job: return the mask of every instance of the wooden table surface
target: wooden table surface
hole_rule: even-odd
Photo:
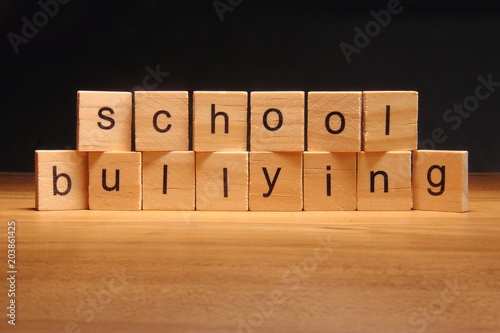
[[[3,279],[0,292],[1,332],[360,332],[500,332],[500,174],[474,174],[470,176],[469,213],[409,212],[311,212],[289,213],[171,212],[112,212],[90,211],[39,212],[34,210],[34,177],[30,174],[0,174],[1,268],[7,276],[7,222],[15,219],[17,228],[16,327],[7,324],[7,281]]]

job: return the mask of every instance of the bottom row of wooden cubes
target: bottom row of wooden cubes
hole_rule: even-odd
[[[109,210],[159,210],[272,211],[385,210],[407,210],[411,209],[462,212],[467,210],[468,168],[468,153],[461,151],[432,151],[349,153],[307,152],[288,153],[276,152],[215,152],[211,153],[177,152],[97,152],[85,153],[74,151],[36,151],[36,207],[40,210],[82,209]]]

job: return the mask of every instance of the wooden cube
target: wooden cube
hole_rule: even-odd
[[[142,201],[141,197],[142,193],[141,186],[141,152],[91,152],[89,155],[89,208],[95,210],[140,210]]]
[[[308,109],[307,147],[308,151],[331,152],[357,152],[361,150],[361,121],[362,99],[362,92],[308,92]]]
[[[253,151],[273,151],[302,152],[304,149],[304,123],[305,105],[304,92],[252,92],[250,100],[251,108],[251,127],[250,131],[251,145],[250,149]]]
[[[241,211],[248,211],[248,152],[216,152],[212,153],[204,152],[196,152],[196,210],[200,210]]]
[[[248,96],[247,92],[225,92],[203,91],[194,91],[193,96],[193,150],[197,152],[222,151],[247,151],[248,106]]]
[[[303,206],[302,185],[302,152],[250,152],[250,174],[249,197],[249,209],[252,211],[301,211]]]
[[[88,153],[73,151],[41,150],[37,150],[35,153],[35,180],[36,184],[35,203],[37,210],[55,210],[88,209]]]
[[[417,129],[418,107],[418,93],[414,91],[363,91],[363,151],[400,151],[413,150],[417,149]]]
[[[142,186],[143,200],[143,210],[162,210],[169,211],[180,210],[191,211],[195,209],[195,156],[193,151],[177,151],[175,152],[142,152],[143,168],[143,182]]]
[[[357,207],[358,210],[410,210],[412,206],[411,179],[411,152],[403,151],[401,152],[364,152],[358,153]]]
[[[413,159],[413,187],[414,209],[421,210],[443,211],[450,212],[465,212],[468,208],[468,151],[438,151],[420,150],[414,152]]]
[[[304,210],[311,211],[323,210],[324,211],[347,210],[356,210],[357,199],[356,194],[357,154],[340,152],[339,153],[321,152],[304,152],[303,158],[304,162],[303,173],[304,171]]]
[[[137,91],[134,96],[135,106],[135,147],[136,151],[185,151],[189,150],[189,115],[188,102],[189,100],[187,91],[158,91],[154,92],[146,91]]]
[[[127,92],[78,91],[77,142],[77,150],[82,151],[131,151],[132,104],[132,94]]]

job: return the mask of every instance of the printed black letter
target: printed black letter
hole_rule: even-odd
[[[269,186],[269,190],[267,193],[263,193],[263,197],[267,197],[266,198],[270,196],[273,190],[280,172],[281,171],[281,167],[278,168],[276,172],[272,181],[271,183],[269,175],[267,169],[268,168],[262,167],[268,186]]]
[[[106,169],[102,169],[102,187],[107,191],[112,191],[114,190],[119,191],[119,179],[120,171],[117,169],[115,173],[115,183],[113,187],[108,187],[106,183]]]
[[[169,112],[164,110],[160,110],[162,111],[158,111],[154,114],[153,121],[153,125],[156,131],[162,133],[168,132],[170,130],[171,126],[169,123],[165,129],[161,129],[159,128],[157,119],[160,114],[163,114],[167,116],[167,118],[170,118],[171,116]]]
[[[388,177],[387,173],[383,171],[379,171],[375,172],[371,171],[370,176],[370,192],[373,193],[374,193],[375,189],[375,179],[376,175],[382,175],[384,178],[384,192],[387,193],[388,191]]]
[[[437,192],[433,192],[429,187],[428,192],[429,194],[434,196],[438,196],[442,194],[444,192],[445,188],[445,166],[432,165],[429,169],[427,173],[427,179],[429,183],[432,187],[441,187],[439,191]],[[441,179],[438,183],[434,183],[431,178],[431,174],[434,169],[438,169],[440,171],[441,175]]]
[[[115,123],[114,119],[108,116],[104,115],[103,114],[104,111],[108,111],[110,114],[114,114],[114,112],[111,108],[107,107],[102,107],[98,112],[98,116],[102,119],[106,120],[110,122],[110,124],[106,126],[104,125],[100,122],[97,123],[100,128],[106,130],[112,129],[114,127]]]
[[[66,195],[70,192],[72,184],[71,179],[68,174],[65,173],[57,174],[57,167],[53,165],[53,194],[54,196],[58,195],[62,196]],[[66,190],[62,192],[58,190],[57,182],[60,177],[61,177],[65,178],[67,182],[67,186]]]
[[[212,104],[211,107],[211,133],[214,134],[215,134],[215,120],[217,116],[222,116],[224,117],[225,125],[225,134],[228,134],[229,128],[229,119],[227,113],[223,112],[219,112],[215,113],[215,104]]]

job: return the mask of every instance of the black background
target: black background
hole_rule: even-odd
[[[342,41],[354,45],[354,27],[364,28],[373,18],[370,12],[386,9],[387,1],[243,1],[231,11],[226,11],[221,21],[211,1],[115,1],[73,0],[59,8],[59,12],[15,53],[8,38],[10,32],[21,35],[23,16],[32,22],[34,16],[41,8],[37,1],[2,0],[0,7],[1,96],[0,171],[34,171],[34,149],[74,149],[76,138],[76,91],[81,90],[131,90],[143,84],[147,66],[170,73],[157,84],[155,90],[275,90],[332,91],[355,90],[419,90],[419,141],[429,139],[434,128],[441,128],[448,139],[435,145],[435,149],[456,149],[470,151],[470,170],[475,172],[500,171],[500,87],[454,130],[443,118],[444,112],[455,104],[462,104],[466,97],[474,94],[480,75],[500,83],[500,11],[493,1],[401,1],[403,12],[393,16],[389,25],[381,30],[359,54],[352,54],[352,62],[348,64],[339,46]]]

